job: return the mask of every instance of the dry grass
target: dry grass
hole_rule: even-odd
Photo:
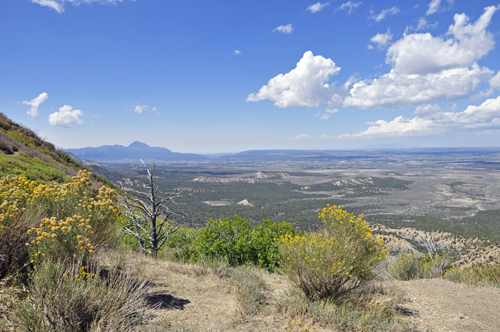
[[[311,321],[322,326],[329,326],[335,328],[340,331],[413,331],[413,327],[406,323],[396,309],[399,303],[399,299],[396,295],[386,291],[379,285],[371,285],[370,287],[358,290],[349,294],[349,298],[344,298],[342,302],[322,301],[309,301],[301,292],[296,289],[292,289],[287,293],[287,297],[277,303],[276,305],[280,312],[291,318]]]
[[[28,248],[25,244],[28,240],[27,230],[38,224],[42,218],[43,213],[42,210],[35,207],[26,210],[18,221],[11,227],[7,228],[2,232],[0,232],[0,280],[6,276],[13,275],[22,270],[27,262],[29,262],[29,255]]]
[[[145,295],[148,289],[147,283],[135,280],[127,270],[115,269],[103,269],[97,266],[85,268],[81,266],[81,262],[75,262],[70,267],[66,267],[62,264],[46,260],[33,271],[29,290],[25,299],[13,299],[10,306],[9,323],[18,331],[42,332],[47,331],[94,331],[105,332],[132,331],[134,327],[143,323],[152,316],[151,307],[147,305]]]

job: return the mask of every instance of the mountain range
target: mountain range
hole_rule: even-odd
[[[136,141],[128,146],[116,145],[106,145],[98,147],[90,147],[75,149],[66,149],[65,151],[70,153],[80,159],[102,163],[122,163],[137,162],[141,159],[147,163],[154,162],[158,163],[167,162],[198,162],[210,159],[209,158],[200,154],[186,153],[178,153],[162,147],[153,147],[141,142]]]

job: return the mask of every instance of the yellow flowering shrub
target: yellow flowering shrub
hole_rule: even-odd
[[[375,276],[374,268],[389,254],[382,240],[372,236],[372,231],[362,218],[349,213],[336,206],[328,207],[319,212],[319,217],[325,226],[322,232],[311,234],[306,233],[294,236],[286,235],[277,240],[282,254],[280,265],[283,271],[304,293],[310,299],[316,299],[335,298],[372,280]]]
[[[17,177],[7,176],[0,179],[0,234],[7,228],[13,225],[14,223],[19,217],[28,200],[32,197],[33,192],[36,188],[36,185],[34,181],[29,181],[22,177]]]
[[[111,234],[115,233],[117,220],[120,215],[116,192],[104,186],[97,190],[93,189],[90,181],[91,173],[86,170],[82,170],[68,183],[37,184],[22,177],[5,176],[0,179],[0,255],[7,255],[11,257],[4,262],[15,261],[22,265],[27,262],[27,252],[48,255],[55,255],[60,258],[64,256],[70,257],[81,254],[88,255],[91,251],[109,241]],[[0,278],[12,268],[0,262]]]
[[[70,260],[79,256],[83,256],[84,263],[88,261],[88,255],[92,254],[95,248],[91,243],[89,238],[93,235],[92,227],[90,224],[90,219],[85,219],[80,216],[74,215],[73,217],[69,217],[64,220],[58,220],[54,217],[50,218],[44,218],[39,227],[28,230],[31,241],[25,244],[31,247],[32,257],[42,258],[45,256],[53,259]]]

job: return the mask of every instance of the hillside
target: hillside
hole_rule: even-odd
[[[82,165],[69,156],[66,152],[40,137],[36,132],[25,126],[16,123],[8,118],[2,113],[0,113],[0,176],[10,175],[15,176],[21,176],[30,180],[46,182],[65,182],[70,181],[72,176],[76,175],[78,171],[84,169]],[[92,177],[93,181],[97,183],[105,183],[110,186],[111,183],[98,175]]]

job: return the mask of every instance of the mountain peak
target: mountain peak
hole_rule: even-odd
[[[132,143],[128,146],[128,148],[137,149],[141,149],[150,148],[150,146],[144,143],[137,141],[136,141]]]

